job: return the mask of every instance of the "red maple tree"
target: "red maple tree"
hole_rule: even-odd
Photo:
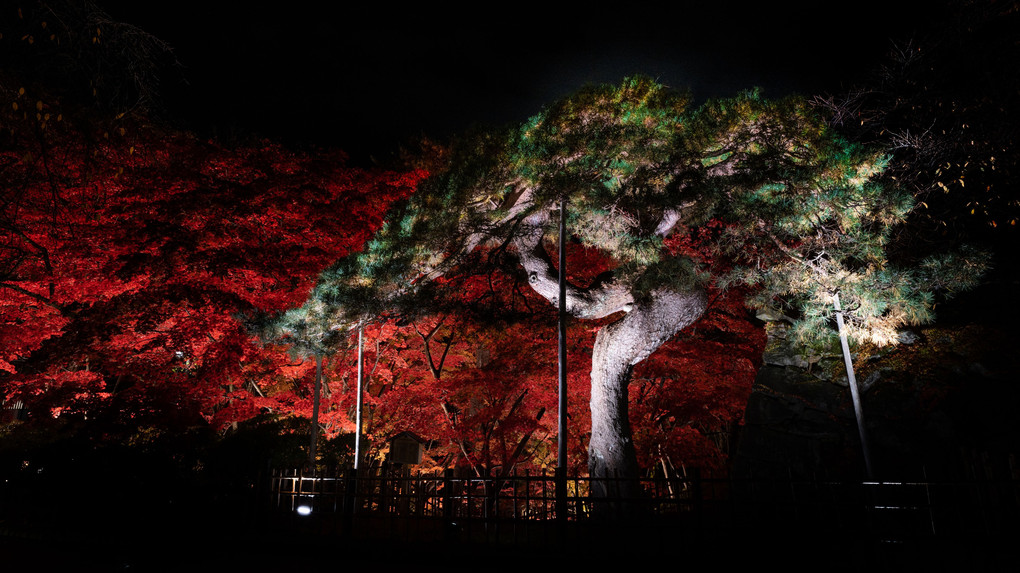
[[[18,102],[41,102],[33,107],[46,111],[50,105],[22,90],[7,109],[7,139],[1,151],[4,203],[0,259],[0,366],[5,399],[23,402],[36,415],[88,415],[104,407],[124,418],[162,423],[175,410],[194,423],[197,415],[218,425],[245,419],[261,411],[281,409],[272,392],[283,378],[299,377],[280,350],[255,346],[235,316],[251,310],[273,311],[305,298],[316,273],[331,260],[359,246],[379,224],[388,204],[410,193],[421,173],[402,174],[346,168],[342,154],[297,154],[267,142],[231,150],[180,132],[164,131],[125,120],[71,125],[59,110],[43,114],[18,113]]]
[[[314,407],[315,360],[290,357],[283,347],[257,345],[238,319],[243,313],[279,311],[302,303],[321,269],[364,244],[381,224],[389,205],[410,195],[425,173],[351,169],[340,152],[297,153],[265,140],[229,148],[176,130],[157,127],[145,116],[106,113],[80,107],[36,84],[8,77],[0,101],[0,399],[26,405],[30,421],[57,420],[101,425],[111,439],[147,428],[169,430],[199,426],[224,429],[261,416],[309,419]],[[446,277],[456,288],[443,290],[452,300],[437,302],[438,314],[407,323],[392,319],[366,327],[366,429],[372,458],[382,459],[393,436],[412,431],[428,443],[424,468],[459,466],[479,476],[550,467],[556,445],[555,317],[509,263],[484,275]],[[764,338],[733,295],[717,300],[689,335],[668,345],[636,370],[631,417],[643,465],[694,463],[719,466],[726,459],[725,443],[709,438],[739,423]],[[569,327],[570,459],[574,473],[587,464],[589,362],[597,323],[577,323]],[[354,430],[356,363],[353,340],[347,348],[326,359],[319,422],[326,440],[349,437]],[[594,250],[571,246],[569,280],[585,284],[610,264]],[[685,237],[675,248],[697,251],[697,238]]]

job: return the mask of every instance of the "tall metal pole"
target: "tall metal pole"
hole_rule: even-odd
[[[319,428],[318,423],[320,401],[322,370],[322,354],[317,352],[314,356],[316,368],[313,395],[313,408],[310,433],[310,439],[308,466],[314,473],[316,465],[318,432]]]
[[[557,517],[561,523],[565,523],[567,511],[566,499],[567,495],[566,481],[567,461],[567,384],[566,331],[566,228],[566,199],[561,197],[560,206],[559,232],[558,329],[558,449],[556,475]]]
[[[356,422],[355,451],[354,468],[356,472],[359,468],[361,458],[362,424],[363,403],[362,399],[363,391],[363,326],[359,325],[358,332],[358,351],[357,374]]]
[[[356,397],[356,417],[355,446],[353,470],[345,481],[344,520],[345,527],[348,532],[352,529],[354,516],[358,504],[357,493],[360,462],[362,457],[362,446],[363,382],[363,324],[358,325],[358,347]]]
[[[869,446],[865,428],[859,391],[856,380],[845,328],[843,314],[840,304],[838,293],[833,295],[833,301],[839,333],[840,340],[854,408],[865,463],[866,475],[869,480],[873,479],[873,474]]]
[[[567,468],[567,393],[566,316],[566,283],[565,279],[566,271],[566,201],[561,199],[560,206],[559,237],[559,257],[558,332],[558,445],[557,468]]]

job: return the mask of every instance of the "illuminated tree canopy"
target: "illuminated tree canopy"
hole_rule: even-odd
[[[588,284],[568,284],[566,311],[578,319],[606,319],[593,347],[591,372],[592,434],[588,450],[591,477],[636,476],[637,464],[628,419],[628,386],[633,368],[706,311],[706,289],[752,286],[751,307],[779,309],[793,317],[800,340],[813,343],[831,336],[832,296],[838,293],[845,305],[851,338],[884,344],[894,341],[898,327],[932,320],[933,295],[969,286],[985,262],[965,253],[892,265],[885,254],[891,232],[915,205],[910,193],[880,181],[888,160],[881,154],[843,140],[801,98],[769,101],[752,92],[694,107],[689,96],[639,76],[616,85],[585,88],[513,128],[467,136],[451,151],[448,166],[420,184],[416,193],[390,213],[384,226],[361,252],[347,256],[322,273],[307,304],[277,317],[267,337],[299,336],[327,345],[335,335],[386,313],[419,314],[433,308],[443,286],[457,283],[455,277],[481,272],[496,254],[512,253],[534,291],[556,305],[558,273],[546,250],[558,234],[558,205],[567,202],[570,240],[603,253],[613,264]]]

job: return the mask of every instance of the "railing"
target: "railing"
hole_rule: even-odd
[[[557,521],[556,481],[553,475],[524,473],[498,478],[456,476],[451,472],[436,474],[392,474],[378,469],[355,477],[353,471],[313,475],[294,470],[276,471],[272,473],[270,489],[273,497],[273,508],[297,515],[303,513],[327,529],[350,532],[363,537],[399,537],[418,540],[457,539],[524,541],[529,542],[544,537],[543,529]],[[588,513],[585,485],[581,480],[569,479],[567,485],[568,498],[564,518],[574,520]]]
[[[589,494],[591,481],[588,477],[567,477],[567,499],[557,501],[553,474],[527,473],[485,478],[458,476],[449,471],[439,474],[390,473],[377,469],[355,477],[353,472],[333,472],[314,475],[294,470],[274,470],[271,478],[272,508],[279,514],[296,514],[300,508],[335,529],[364,535],[383,534],[425,539],[451,536],[517,541],[542,539],[555,527],[575,528],[639,516],[641,523],[654,524],[657,535],[670,535],[679,532],[719,532],[763,526],[818,535],[847,533],[882,541],[910,539],[994,535],[1020,528],[1020,481],[933,482],[848,482],[806,479],[711,478],[694,475],[671,478],[639,479],[641,494],[632,498],[594,498]]]

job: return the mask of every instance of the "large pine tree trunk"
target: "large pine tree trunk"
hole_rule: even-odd
[[[645,302],[636,303],[631,311],[619,320],[604,327],[597,336],[592,354],[591,395],[592,434],[589,449],[589,472],[591,480],[591,492],[597,513],[630,512],[638,507],[637,501],[640,496],[639,470],[628,417],[628,387],[634,366],[643,360],[678,332],[701,316],[707,305],[706,294],[700,290],[684,293],[657,291]]]
[[[630,286],[616,281],[610,272],[609,277],[599,277],[587,288],[566,283],[566,312],[572,316],[583,319],[595,319],[625,312],[622,318],[602,328],[596,339],[592,357],[591,392],[592,435],[589,447],[589,467],[592,497],[596,500],[596,510],[601,513],[621,508],[618,501],[629,498],[636,499],[640,492],[638,466],[628,416],[628,388],[633,368],[678,332],[698,319],[707,308],[707,296],[701,288],[680,292],[662,289],[636,300]],[[526,218],[514,239],[520,262],[528,274],[530,287],[554,305],[559,303],[559,270],[555,268],[543,246],[544,226],[548,219],[549,210],[540,210]]]

